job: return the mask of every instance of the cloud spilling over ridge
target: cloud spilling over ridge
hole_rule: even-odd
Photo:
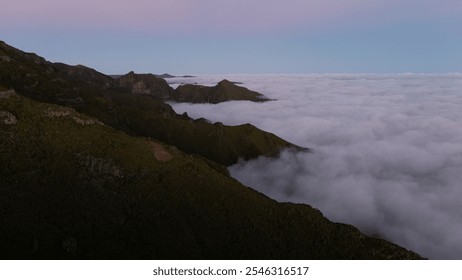
[[[293,76],[236,76],[227,78],[244,82],[244,85],[279,101],[260,104],[247,102],[230,102],[214,105],[173,104],[177,112],[187,111],[192,118],[202,116],[213,121],[220,121],[227,124],[252,123],[299,145],[313,148],[315,152],[310,154],[284,152],[277,160],[265,158],[240,163],[230,168],[231,174],[242,182],[280,201],[290,201],[307,203],[319,208],[327,217],[335,221],[353,224],[368,234],[376,235],[411,249],[429,258],[462,258],[462,155],[462,94],[462,75],[321,75]],[[204,77],[200,82],[213,83],[217,77]]]

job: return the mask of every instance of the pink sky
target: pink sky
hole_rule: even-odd
[[[0,25],[5,26],[28,28],[59,28],[136,29],[142,29],[154,31],[169,29],[173,31],[209,31],[262,32],[295,28],[313,29],[348,24],[364,24],[416,18],[421,18],[439,16],[460,16],[462,12],[462,1],[454,0],[425,1],[419,0],[333,0],[329,1],[323,0],[238,0],[230,1],[208,0],[143,0],[121,1],[97,0],[3,0],[2,7],[8,7],[0,9]]]
[[[134,69],[140,71],[169,71],[175,73],[201,73],[283,72],[287,73],[326,72],[462,72],[462,0],[225,0],[0,0],[0,38],[17,47],[36,52],[57,61],[88,64],[110,73],[123,73]]]

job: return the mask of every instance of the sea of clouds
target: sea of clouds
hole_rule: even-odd
[[[431,75],[427,74],[376,75],[368,74],[336,74],[314,75],[254,75],[200,76],[195,78],[170,80],[173,84],[190,83],[212,85],[224,78],[242,83],[246,87],[264,94],[275,101],[260,103],[236,101],[214,105],[206,104],[171,104],[178,113],[186,112],[193,118],[204,117],[214,122],[218,121],[231,125],[251,123],[298,145],[314,149],[312,153],[298,153],[284,152],[278,159],[260,158],[246,162],[241,162],[229,168],[233,177],[277,200],[307,203],[319,209],[331,220],[355,225],[365,233],[386,239],[433,259],[462,259],[462,74]]]

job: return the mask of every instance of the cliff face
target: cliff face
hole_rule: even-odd
[[[247,88],[238,86],[227,80],[223,80],[213,87],[210,87],[198,85],[180,85],[171,96],[172,99],[178,102],[205,103],[217,103],[235,100],[244,100],[258,102],[269,101],[264,95],[247,89]]]
[[[229,177],[217,159],[230,162],[237,156],[257,156],[290,144],[275,136],[261,131],[249,125],[231,127],[192,120],[185,116],[176,115],[171,108],[155,98],[131,93],[112,86],[110,80],[88,68],[74,69],[70,66],[52,64],[31,54],[27,55],[2,43],[0,47],[0,60],[0,219],[0,259],[196,259],[406,259],[421,258],[415,254],[383,240],[367,237],[351,226],[329,222],[318,210],[309,206],[276,202]],[[193,149],[194,153],[184,153],[187,148]],[[87,82],[78,81],[83,77]]]

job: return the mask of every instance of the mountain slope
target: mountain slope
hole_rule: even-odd
[[[236,163],[240,158],[249,159],[263,155],[274,156],[278,154],[280,150],[286,148],[303,149],[285,141],[273,134],[265,132],[251,125],[232,127],[219,124],[214,125],[202,122],[194,122],[189,117],[176,114],[173,109],[159,98],[171,90],[162,79],[148,76],[138,76],[133,73],[120,77],[118,81],[114,80],[110,77],[84,66],[71,66],[60,63],[50,63],[35,54],[26,53],[12,47],[0,41],[0,85],[16,89],[26,96],[35,100],[71,107],[78,111],[97,118],[108,125],[134,135],[155,138],[172,145],[186,152],[201,155],[223,165],[230,165]],[[147,77],[151,82],[137,89],[149,89],[150,95],[133,94],[133,89],[130,85],[138,83]]]
[[[421,258],[415,254],[385,241],[365,236],[352,226],[329,222],[319,211],[306,205],[278,203],[251,189],[213,168],[200,157],[188,155],[171,146],[146,138],[130,136],[103,124],[99,120],[77,112],[73,109],[28,99],[9,91],[0,94],[0,202],[0,258],[7,259],[198,259],[374,259]]]

